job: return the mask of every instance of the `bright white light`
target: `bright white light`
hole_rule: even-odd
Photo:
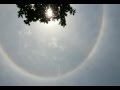
[[[49,8],[46,13],[47,17],[50,18],[53,16],[53,13],[51,8]]]

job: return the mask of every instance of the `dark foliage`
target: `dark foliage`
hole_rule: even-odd
[[[51,20],[55,21],[56,20],[60,20],[59,24],[64,27],[66,24],[66,17],[68,13],[68,12],[73,15],[74,15],[76,10],[71,7],[70,4],[17,4],[17,6],[20,10],[18,12],[18,17],[24,18],[22,17],[24,16],[26,20],[24,20],[24,23],[30,25],[31,22],[35,22],[39,20],[41,22],[47,23]],[[51,17],[47,17],[46,14],[46,10],[49,8],[51,8],[53,12],[53,16]]]

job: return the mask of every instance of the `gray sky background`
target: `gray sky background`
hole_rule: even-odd
[[[67,25],[64,29],[55,22],[48,24],[32,23],[30,27],[25,25],[22,20],[17,18],[17,12],[18,10],[15,5],[6,5],[2,4],[4,5],[0,5],[0,85],[120,85],[120,70],[119,72],[120,64],[120,48],[119,50],[120,43],[120,39],[119,41],[120,35],[120,10],[119,12],[120,5],[98,5],[100,4],[92,5],[81,5],[77,4],[72,6],[78,10],[75,16],[68,16],[67,21]],[[57,79],[49,79],[49,77],[60,77]],[[34,78],[38,76],[40,78]]]

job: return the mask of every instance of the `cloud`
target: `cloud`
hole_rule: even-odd
[[[64,49],[65,49],[63,45],[62,46],[59,40],[58,42],[58,39],[54,37],[50,40],[52,41],[49,43],[48,44],[49,47],[58,49],[62,51],[64,51]]]

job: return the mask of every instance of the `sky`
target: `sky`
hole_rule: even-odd
[[[11,85],[18,85],[16,86],[23,85],[45,85],[49,86],[50,85],[55,86],[68,85],[68,86],[72,85],[76,86],[85,85],[120,85],[120,70],[119,72],[120,64],[120,48],[119,50],[120,43],[120,39],[119,41],[120,35],[120,10],[119,12],[120,5],[114,4],[110,5],[104,4],[71,4],[76,9],[76,13],[74,16],[70,15],[67,18],[67,26],[64,28],[59,25],[57,21],[55,22],[50,22],[49,24],[45,24],[37,22],[32,23],[31,26],[28,26],[23,23],[23,19],[17,18],[17,13],[18,9],[15,4],[1,4],[0,7],[0,86],[6,85],[10,86]]]

